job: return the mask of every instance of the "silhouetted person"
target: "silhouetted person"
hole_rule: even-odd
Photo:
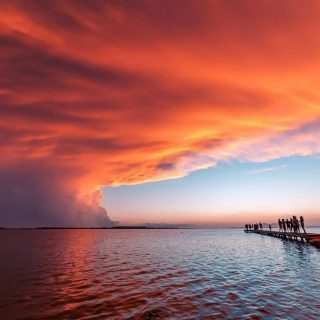
[[[259,228],[263,230],[263,227],[261,221],[259,224]]]
[[[305,234],[306,232],[304,223],[304,219],[303,216],[300,216],[300,225],[304,232]]]
[[[286,232],[286,224],[284,219],[282,219],[282,227],[284,232]]]
[[[293,230],[293,220],[294,219],[290,218],[290,232],[294,231]]]
[[[270,231],[272,231],[272,227],[270,223],[269,226]]]
[[[286,227],[289,233],[290,229],[290,222],[287,218],[285,222],[286,223]]]
[[[251,224],[249,224],[249,230],[251,230]]]
[[[278,219],[279,231],[282,231],[282,223],[280,219]]]
[[[297,232],[300,233],[300,228],[299,221],[296,217],[296,220]]]
[[[299,226],[299,222],[297,218],[295,217],[297,216],[293,216],[293,228],[295,233],[300,232]]]

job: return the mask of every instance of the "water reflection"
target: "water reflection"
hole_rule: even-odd
[[[109,319],[150,319],[154,318],[175,319],[231,319],[240,318],[271,319],[275,318],[296,319],[318,319],[320,315],[318,299],[320,292],[320,284],[318,278],[320,267],[320,250],[306,244],[302,244],[254,234],[246,234],[241,230],[147,230],[50,230],[45,231],[1,231],[0,236],[0,252],[2,259],[0,263],[1,290],[0,319],[90,319],[94,318]]]

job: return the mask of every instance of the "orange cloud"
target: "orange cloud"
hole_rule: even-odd
[[[320,152],[319,127],[320,44],[318,40],[320,5],[319,1],[308,1],[303,5],[298,1],[247,1],[235,2],[213,1],[183,1],[136,1],[132,3],[125,1],[56,1],[13,1],[0,3],[0,100],[0,140],[2,151],[1,168],[5,171],[9,163],[26,161],[46,163],[51,167],[75,168],[78,173],[70,178],[76,193],[83,194],[103,185],[130,184],[182,176],[200,168],[213,166],[219,161],[237,158],[246,161],[260,161],[296,154],[310,154]]]

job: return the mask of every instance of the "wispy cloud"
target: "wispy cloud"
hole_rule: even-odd
[[[271,167],[263,168],[259,169],[246,172],[247,175],[250,175],[263,173],[273,171],[277,171],[283,169],[287,167],[287,165],[282,165],[280,166]]]

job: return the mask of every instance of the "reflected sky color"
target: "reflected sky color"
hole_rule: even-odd
[[[319,320],[319,304],[320,281],[319,283],[320,261],[319,249],[299,242],[283,241],[277,238],[245,233],[239,229],[224,229],[192,230],[52,230],[4,231],[0,233],[0,278],[1,282],[0,295],[0,311],[1,319],[9,320],[24,319],[75,319],[96,318],[117,320],[122,319],[141,319],[156,318],[141,316],[148,310],[165,310],[167,315],[161,319],[279,319],[298,320],[302,319]],[[311,232],[319,232],[319,228],[311,228]]]

